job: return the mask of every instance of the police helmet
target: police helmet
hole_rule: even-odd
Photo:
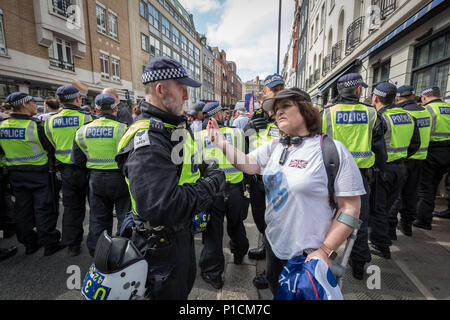
[[[144,297],[146,294],[146,284],[148,268],[148,264],[143,255],[129,239],[120,237],[110,237],[105,230],[98,240],[95,252],[94,262],[85,277],[81,292],[84,297],[89,300],[129,300],[136,297]]]
[[[195,215],[192,220],[192,229],[193,233],[200,233],[206,230],[207,225],[210,220],[210,213],[208,212],[202,212]]]

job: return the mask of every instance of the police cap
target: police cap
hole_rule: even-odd
[[[108,94],[100,94],[96,96],[95,100],[95,104],[97,109],[102,109],[102,106],[109,106],[110,109],[114,109],[116,104],[115,99],[114,97]]]
[[[440,92],[440,88],[436,86],[431,86],[424,88],[422,91],[421,95],[425,95],[433,92]]]
[[[407,97],[415,94],[415,92],[414,87],[413,87],[409,85],[402,85],[404,86],[400,86],[397,90],[397,96],[400,97]]]
[[[202,111],[203,113],[207,113],[210,117],[211,116],[217,113],[223,109],[219,102],[215,101],[216,102],[210,102],[205,105]]]
[[[272,88],[278,85],[285,85],[285,83],[283,79],[279,74],[275,73],[275,74],[267,76],[264,81],[264,86],[266,86],[271,89]]]
[[[71,85],[63,85],[65,86],[61,86],[57,89],[56,94],[62,101],[72,100],[79,96],[86,98],[87,96],[83,94],[80,93],[80,92],[75,86]]]
[[[194,110],[192,111],[198,112],[202,112],[203,108],[204,108],[205,104],[204,102],[199,102],[195,104],[192,109]]]
[[[142,83],[145,84],[152,82],[163,80],[168,80],[172,79],[191,87],[200,87],[201,83],[195,80],[191,79],[186,71],[180,63],[172,59],[164,57],[159,57],[151,60],[149,64],[147,64],[142,75]]]
[[[358,73],[351,73],[344,75],[338,79],[337,86],[338,89],[343,89],[352,87],[356,87],[360,85],[361,85],[365,88],[369,87],[368,86],[363,80],[361,75]]]
[[[31,101],[38,102],[43,102],[43,99],[38,97],[34,97],[22,92],[16,92],[7,96],[5,102],[15,107],[27,102]]]
[[[312,102],[311,101],[309,94],[308,94],[302,90],[297,88],[293,88],[289,89],[286,89],[279,92],[275,97],[264,100],[263,103],[262,107],[264,111],[268,112],[270,111],[274,111],[274,107],[277,101],[288,98],[300,98],[308,102]]]
[[[378,84],[372,93],[380,97],[386,98],[390,98],[395,97],[397,93],[397,89],[396,86],[388,82],[383,82],[379,84]]]

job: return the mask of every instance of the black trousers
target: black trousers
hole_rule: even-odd
[[[264,235],[265,230],[266,226],[265,219],[265,211],[266,207],[265,202],[265,190],[263,181],[260,175],[249,176],[250,196],[250,200],[253,218],[259,232]]]
[[[368,244],[368,228],[370,213],[370,191],[371,193],[369,182],[367,176],[367,169],[360,169],[361,174],[366,194],[361,196],[361,204],[360,215],[359,219],[363,221],[358,231],[357,236],[350,257],[350,259],[356,262],[361,263],[366,263],[371,261],[371,255],[370,250]]]
[[[127,185],[123,176],[119,171],[103,170],[105,171],[95,170],[91,170],[89,181],[89,202],[90,206],[89,227],[89,231],[86,243],[90,254],[94,256],[96,246],[98,239],[105,229],[109,233],[107,234],[112,235],[113,221],[113,211],[115,207],[118,223],[117,230],[120,230],[120,227],[126,215],[131,210],[131,203]]]
[[[80,245],[82,241],[84,232],[83,227],[83,222],[85,217],[86,207],[86,198],[88,190],[88,173],[87,169],[72,165],[68,165],[61,168],[62,184],[62,197],[64,209],[62,225],[62,243],[67,246]]]
[[[389,234],[392,208],[399,195],[404,183],[406,175],[406,166],[404,162],[400,160],[386,164],[384,169],[379,172],[375,180],[375,184],[372,189],[373,205],[371,209],[369,221],[369,240],[375,245],[385,248],[390,246],[392,242]]]
[[[418,201],[417,190],[420,180],[422,168],[423,160],[408,159],[406,163],[406,173],[405,182],[402,189],[399,197],[396,201],[391,211],[391,217],[390,228],[391,232],[395,232],[395,229],[398,223],[398,212],[400,212],[402,222],[410,225],[415,220],[416,216],[416,209]]]
[[[204,246],[199,259],[199,266],[202,271],[213,276],[218,276],[223,273],[225,265],[225,260],[223,252],[223,222],[226,215],[227,221],[227,232],[230,238],[230,249],[233,254],[240,255],[245,255],[249,247],[249,242],[246,236],[246,231],[243,222],[243,214],[242,207],[244,203],[243,191],[240,183],[235,185],[231,185],[227,191],[229,199],[225,201],[223,196],[217,197],[211,209],[211,217],[207,227],[203,234]]]
[[[10,180],[15,199],[14,212],[15,210],[16,232],[17,238],[19,242],[26,246],[32,246],[38,243],[47,247],[57,243],[60,240],[61,234],[56,228],[58,213],[53,210],[53,200],[55,195],[51,193],[49,172],[43,171],[28,171],[10,170]],[[37,233],[32,229],[36,227]]]
[[[423,161],[422,173],[418,190],[418,203],[416,213],[417,211],[416,218],[429,225],[432,221],[432,214],[434,210],[435,199],[438,186],[444,175],[444,174],[448,172],[450,165],[450,141],[446,142],[436,143],[430,143],[426,160]]]
[[[149,265],[147,281],[151,292],[152,299],[157,300],[187,300],[189,294],[194,284],[196,273],[196,260],[195,253],[194,238],[189,227],[187,227],[182,230],[173,234],[170,238],[172,245],[171,251],[168,256],[145,256]]]
[[[276,297],[279,276],[287,262],[287,260],[282,260],[276,257],[272,250],[270,245],[267,240],[265,245],[266,255],[266,278],[268,282],[269,286],[274,298]]]

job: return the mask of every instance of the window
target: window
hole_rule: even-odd
[[[72,55],[71,43],[61,39],[55,38],[54,42],[49,46],[49,54],[50,66],[60,68],[60,69],[74,71],[74,66],[73,62]]]
[[[195,57],[194,56],[194,46],[192,42],[188,41],[188,53],[191,58]]]
[[[160,56],[161,54],[160,47],[161,49],[160,42],[160,41],[150,35],[150,53],[155,56]]]
[[[412,79],[413,85],[418,93],[428,86],[435,85],[439,87],[444,94],[447,90],[449,69],[450,69],[450,29],[447,29],[444,34],[442,34],[419,46],[415,49],[414,64]]]
[[[118,38],[118,19],[116,15],[110,11],[109,12],[109,35],[113,38],[117,40]]]
[[[373,81],[372,89],[374,89],[380,82],[384,82],[389,80],[390,70],[390,60],[387,61],[382,63],[376,66],[374,66]]]
[[[139,4],[139,8],[140,16],[146,19],[146,20],[148,19],[147,16],[148,16],[147,7],[146,3],[142,0],[140,0]]]
[[[5,34],[4,29],[3,16],[0,11],[0,54],[6,55],[7,54],[6,43]]]
[[[157,29],[159,30],[160,29],[159,24],[159,11],[155,8],[149,3],[148,5],[149,13],[149,23]]]
[[[149,52],[149,40],[148,36],[145,36],[147,35],[141,33],[141,49],[147,52]]]
[[[325,25],[325,2],[322,6],[321,11],[321,29],[324,29]]]
[[[101,53],[100,56],[101,73],[101,77],[105,79],[110,79],[110,71],[109,66],[110,60],[109,55]]]
[[[198,61],[200,61],[200,52],[199,48],[195,47],[194,48],[195,60]]]
[[[68,7],[71,6],[73,1],[71,0],[54,0],[52,1],[53,7],[53,12],[63,16],[66,17],[70,16],[69,15],[69,13],[67,11]]]
[[[183,49],[186,53],[187,51],[187,43],[188,41],[186,37],[182,34],[181,35],[181,39],[182,51]]]
[[[97,31],[102,33],[105,34],[106,34],[106,16],[105,9],[99,5],[96,5],[96,9],[97,25]]]
[[[181,44],[180,43],[180,33],[178,29],[174,26],[172,24],[172,41],[177,45]]]
[[[315,39],[317,39],[319,27],[319,16],[316,16],[315,23],[315,35],[314,33]]]
[[[171,49],[167,46],[164,44],[162,45],[162,49],[163,55],[164,55],[170,58],[171,58]]]
[[[176,61],[180,62],[181,60],[180,61],[180,56],[177,52],[173,51],[172,54],[173,52],[173,59]]]
[[[162,33],[168,37],[169,39],[170,37],[170,22],[163,16],[161,16]]]
[[[114,58],[112,58],[112,80],[119,81],[120,81],[120,59]]]
[[[187,69],[188,69],[188,63],[187,59],[186,59],[182,57],[181,59],[181,63],[184,68]]]

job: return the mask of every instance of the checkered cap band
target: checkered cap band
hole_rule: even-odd
[[[61,95],[59,96],[65,99],[63,100],[70,100],[74,99],[81,94],[79,92],[75,92],[75,93],[65,95]]]
[[[275,75],[271,77],[264,82],[265,87],[266,86],[271,83],[277,81],[284,81],[282,77],[279,75]]]
[[[31,96],[25,96],[25,97],[16,101],[12,102],[11,101],[11,105],[16,106],[18,106],[29,101],[33,100],[33,97]]]
[[[434,89],[434,87],[430,87],[425,89],[422,91],[422,95],[423,94],[431,93]]]
[[[208,115],[211,116],[217,113],[221,110],[222,110],[222,106],[220,105],[217,106],[217,107],[213,109],[208,112]]]
[[[373,92],[375,95],[383,97],[387,97],[388,93],[381,91],[376,88],[375,88]]]
[[[145,84],[149,82],[153,82],[161,80],[177,79],[180,78],[188,77],[188,75],[184,70],[183,68],[173,68],[169,69],[162,69],[151,71],[146,72],[142,74],[142,83]]]
[[[414,89],[413,91],[405,91],[401,93],[397,93],[397,95],[396,93],[397,97],[408,96],[415,94],[415,93]]]
[[[351,80],[343,82],[342,82],[338,84],[340,88],[343,88],[354,87],[358,85],[363,83],[363,80],[361,79],[357,79],[355,80]]]

